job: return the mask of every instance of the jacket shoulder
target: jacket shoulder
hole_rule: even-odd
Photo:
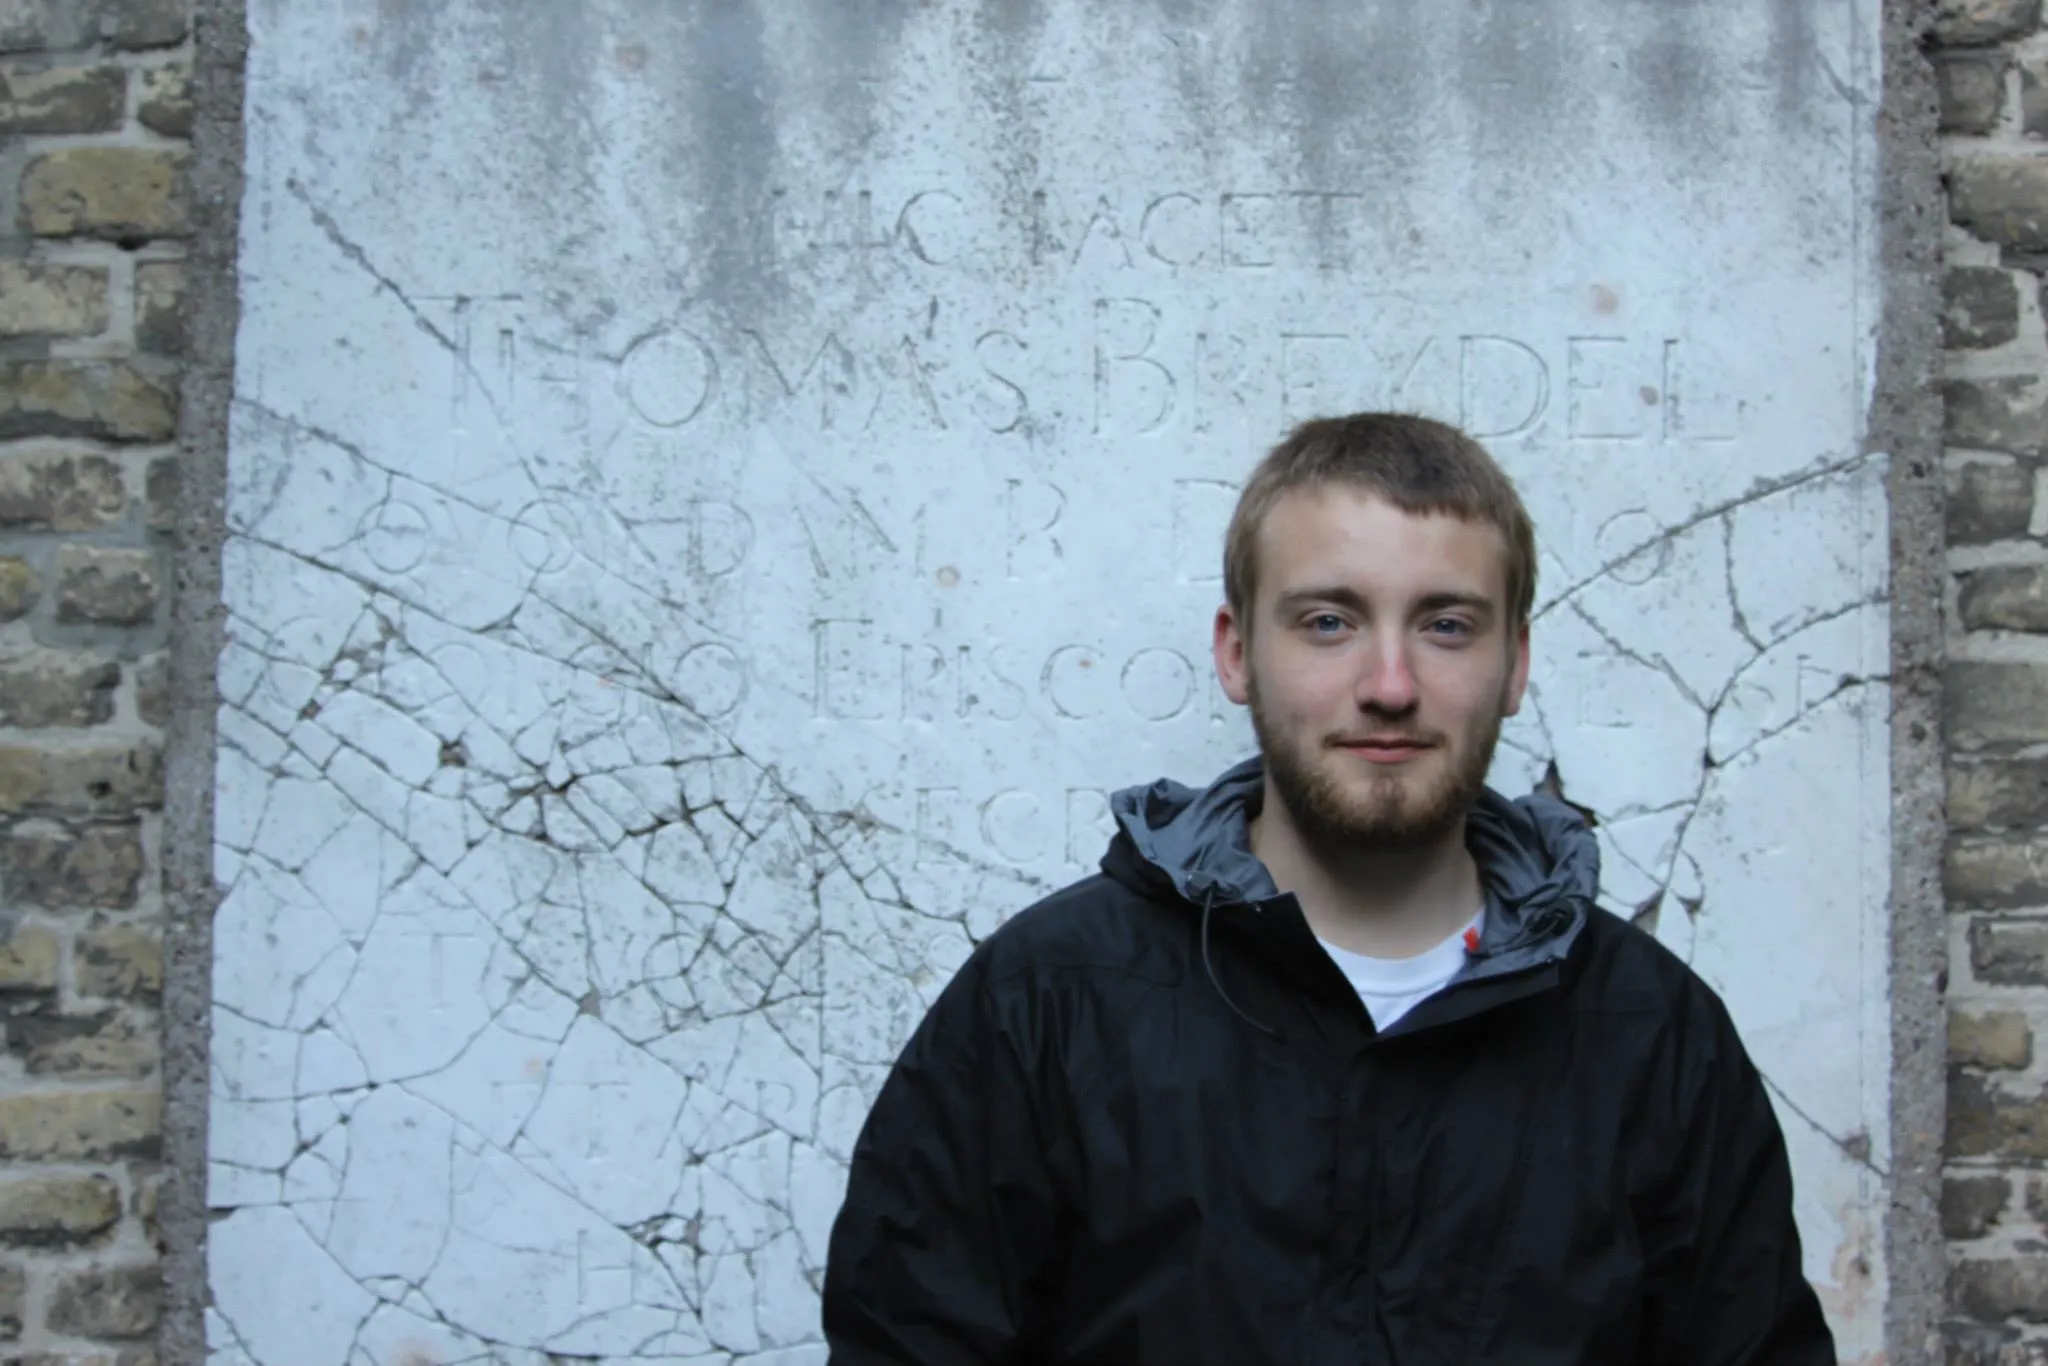
[[[1720,1028],[1728,1017],[1718,994],[1683,959],[1648,932],[1604,909],[1592,908],[1573,957],[1573,998],[1580,1012],[1654,1017],[1679,1023]]]
[[[1004,981],[1051,970],[1108,970],[1161,980],[1179,980],[1184,940],[1196,932],[1196,914],[1189,908],[1148,897],[1099,872],[1070,884],[1015,913],[976,949],[984,980],[991,988]]]

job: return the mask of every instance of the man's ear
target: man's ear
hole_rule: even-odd
[[[1226,602],[1218,608],[1215,616],[1212,647],[1212,653],[1219,682],[1226,696],[1235,704],[1244,705],[1249,701],[1250,669],[1248,655],[1248,634],[1233,608]]]
[[[1531,664],[1530,635],[1529,625],[1525,622],[1518,627],[1513,647],[1514,655],[1504,697],[1503,716],[1513,716],[1518,714],[1526,691]]]

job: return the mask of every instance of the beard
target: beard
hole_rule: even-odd
[[[1341,784],[1332,772],[1323,742],[1311,739],[1296,740],[1281,732],[1262,708],[1255,677],[1248,684],[1248,700],[1252,723],[1272,789],[1307,846],[1333,854],[1406,851],[1428,846],[1452,834],[1482,793],[1505,714],[1498,708],[1457,745],[1439,734],[1436,746],[1419,764],[1413,761],[1400,772],[1371,778],[1363,791]],[[1400,724],[1397,718],[1381,717],[1392,726]]]

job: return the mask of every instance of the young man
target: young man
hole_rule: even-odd
[[[1483,786],[1502,720],[1518,710],[1527,680],[1536,552],[1530,521],[1507,478],[1476,443],[1450,427],[1407,416],[1364,414],[1303,424],[1265,458],[1247,485],[1228,534],[1213,656],[1227,695],[1250,708],[1260,752],[1199,793],[1165,780],[1117,795],[1118,832],[1096,875],[1021,913],[979,947],[905,1047],[860,1137],[829,1253],[823,1317],[834,1366],[1074,1363],[1330,1366],[1820,1366],[1836,1358],[1816,1297],[1802,1275],[1787,1155],[1765,1090],[1716,995],[1654,940],[1595,907],[1596,844],[1574,811],[1539,795],[1510,802]]]

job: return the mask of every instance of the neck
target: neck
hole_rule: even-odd
[[[1398,849],[1324,848],[1305,839],[1268,782],[1261,812],[1250,824],[1251,851],[1264,862],[1279,891],[1295,895],[1308,922],[1319,937],[1342,948],[1375,957],[1404,958],[1418,955],[1462,930],[1478,912],[1484,895],[1478,868],[1466,845],[1463,819],[1434,842]]]

